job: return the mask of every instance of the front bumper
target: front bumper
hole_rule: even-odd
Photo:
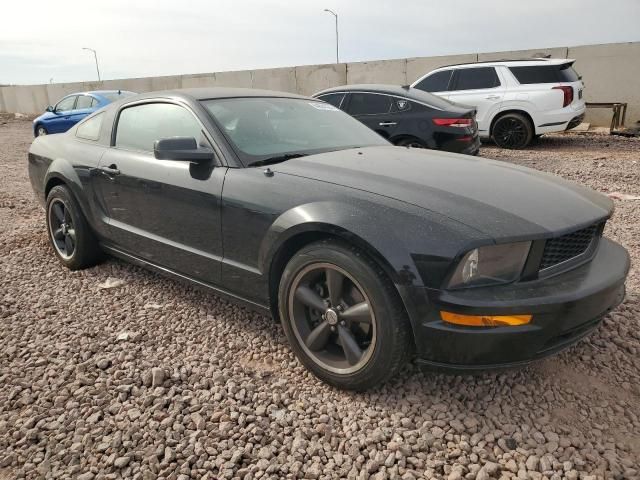
[[[418,363],[451,369],[472,370],[521,365],[557,352],[571,345],[592,331],[600,322],[603,316],[622,302],[624,295],[624,284],[630,263],[627,251],[615,242],[602,238],[596,254],[589,263],[555,276],[539,280],[492,287],[473,288],[453,291],[427,290],[429,306],[416,336]],[[438,314],[441,310],[470,315],[500,315],[533,314],[532,322],[522,326],[500,327],[464,327],[443,322]]]

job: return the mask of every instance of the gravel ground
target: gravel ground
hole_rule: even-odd
[[[301,367],[289,351],[281,328],[270,320],[202,292],[113,259],[93,269],[71,273],[59,265],[47,243],[44,215],[33,197],[27,175],[25,155],[32,137],[29,122],[0,120],[0,223],[6,231],[0,238],[0,478],[154,479],[225,478],[445,478],[451,480],[501,478],[559,479],[636,478],[640,473],[640,272],[640,201],[616,201],[616,213],[605,233],[627,246],[635,262],[628,283],[628,298],[592,336],[562,354],[520,370],[474,376],[454,376],[423,372],[409,365],[396,380],[370,393],[343,393],[321,383]],[[483,155],[555,173],[602,191],[640,195],[640,140],[604,136],[563,135],[544,138],[528,151],[512,152],[484,146]]]

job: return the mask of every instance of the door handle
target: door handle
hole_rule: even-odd
[[[485,97],[487,99],[499,99],[502,97],[499,95],[490,95]]]
[[[397,125],[397,122],[381,122],[380,121],[379,126],[390,126]]]
[[[98,168],[101,172],[111,177],[111,176],[115,176],[120,174],[120,171],[115,164],[113,164],[107,167],[105,166]]]

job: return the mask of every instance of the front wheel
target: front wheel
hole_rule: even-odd
[[[363,390],[378,385],[393,376],[406,361],[411,348],[409,323],[404,309],[393,286],[379,267],[359,250],[334,241],[323,241],[306,246],[291,259],[284,271],[280,282],[279,305],[283,326],[293,351],[301,362],[321,380],[342,389]]]
[[[43,126],[42,125],[38,125],[38,126],[36,129],[36,136],[44,136],[48,134],[48,133],[47,129]]]
[[[530,121],[523,115],[516,113],[509,113],[498,118],[495,123],[492,130],[492,136],[495,143],[502,148],[511,149],[521,149],[526,147],[532,140],[534,133]]]

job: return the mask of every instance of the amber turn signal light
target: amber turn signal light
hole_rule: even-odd
[[[481,315],[466,315],[443,311],[439,312],[443,321],[449,323],[458,325],[486,327],[491,326],[516,326],[528,324],[531,320],[533,316],[531,315],[511,315],[503,316]]]

